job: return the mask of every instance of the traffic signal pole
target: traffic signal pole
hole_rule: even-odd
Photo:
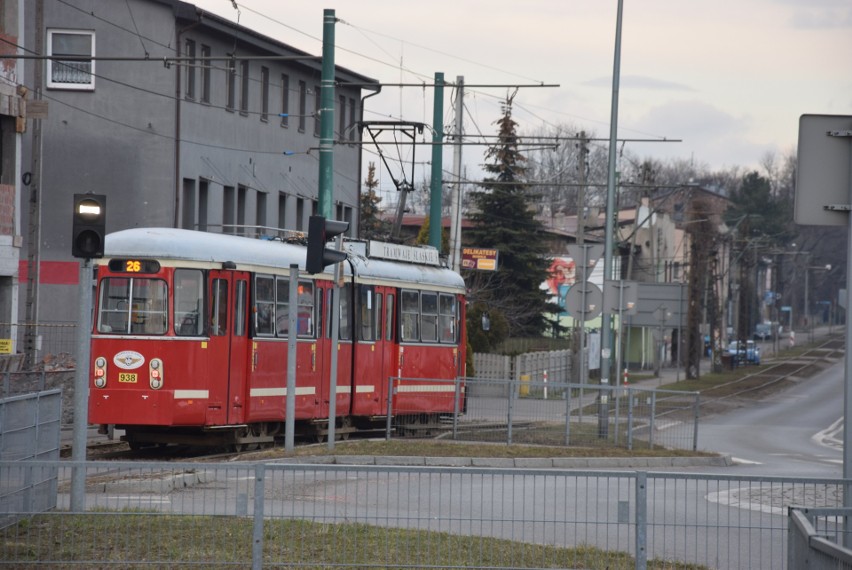
[[[91,286],[92,270],[92,262],[89,257],[80,261],[78,300],[79,310],[76,337],[76,361],[74,391],[74,405],[72,459],[73,464],[70,508],[71,512],[80,513],[85,511],[85,465],[87,444],[90,346],[89,341],[89,332],[91,328],[92,296]]]

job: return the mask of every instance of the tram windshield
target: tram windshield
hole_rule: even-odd
[[[168,298],[166,282],[160,279],[128,277],[111,277],[102,279],[100,287],[99,312],[97,319],[97,329],[99,333],[128,334],[143,334],[162,335],[168,331]]]

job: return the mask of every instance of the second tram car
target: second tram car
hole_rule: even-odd
[[[171,228],[138,228],[107,235],[104,258],[97,261],[97,287],[91,345],[89,423],[122,429],[132,449],[151,444],[182,443],[246,446],[269,441],[284,433],[289,334],[295,332],[297,340],[295,407],[296,432],[322,440],[329,417],[333,280],[331,273],[312,275],[304,273],[306,247],[292,243]],[[435,263],[413,263],[352,254],[343,263],[340,289],[336,424],[338,433],[384,425],[388,415],[388,396],[392,392],[392,414],[404,413],[414,421],[428,423],[464,407],[453,382],[465,376],[464,283],[460,275]],[[290,264],[300,266],[297,307],[289,307]],[[290,310],[297,311],[297,331],[288,331]]]

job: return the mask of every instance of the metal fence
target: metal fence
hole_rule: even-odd
[[[506,568],[799,569],[787,562],[787,507],[794,504],[811,508],[837,508],[843,481],[829,480],[661,473],[440,467],[323,465],[291,463],[187,463],[87,462],[85,511],[69,513],[69,474],[75,462],[0,462],[0,482],[23,478],[44,469],[60,469],[56,511],[31,517],[0,531],[0,566],[19,568],[113,567],[358,568]],[[6,515],[26,514],[29,510],[4,503],[0,507]]]
[[[788,560],[790,568],[805,570],[835,570],[852,568],[852,551],[843,545],[850,543],[849,525],[843,523],[852,520],[852,510],[845,508],[810,508],[794,506],[789,508],[788,541]]]
[[[33,368],[40,370],[45,369],[50,370],[59,367],[73,367],[76,348],[76,320],[66,322],[51,322],[29,323],[24,322],[12,323],[0,323],[0,338],[16,338],[18,353],[26,352],[26,339],[31,336],[33,340]]]
[[[524,380],[485,379],[477,377],[448,381],[406,378],[392,378],[394,389],[388,404],[389,417],[393,415],[393,422],[388,424],[387,437],[397,434],[409,436],[439,437],[456,440],[550,445],[615,446],[631,449],[646,448],[674,448],[696,450],[697,444],[700,399],[697,392]],[[457,399],[465,403],[460,407],[449,407],[441,422],[396,405],[394,398],[402,384],[426,399],[426,386],[443,386],[443,390],[436,390],[434,398],[444,398],[449,401],[448,392],[453,391]],[[465,398],[458,398],[463,389]]]
[[[37,393],[0,399],[0,462],[21,462],[59,459],[61,402],[61,394],[59,389]],[[56,508],[57,468],[51,469],[35,469],[24,468],[0,475],[0,527],[14,523],[21,514],[40,512]]]

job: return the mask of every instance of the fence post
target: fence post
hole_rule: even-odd
[[[457,375],[454,380],[454,405],[452,429],[452,439],[456,441],[457,437],[458,419],[460,411],[459,406],[461,395],[461,383],[460,379]]]
[[[628,446],[628,450],[633,450],[633,418],[634,396],[634,390],[632,387],[628,387],[627,392],[628,390],[628,423],[627,428]]]
[[[572,399],[571,395],[572,389],[570,383],[566,383],[566,416],[565,439],[565,445],[570,447],[570,426],[572,406]]]
[[[621,391],[622,389],[617,382],[614,384],[615,402],[614,434],[614,445],[618,445],[619,441],[620,421],[620,413]]]
[[[636,547],[635,566],[636,570],[647,570],[647,473],[643,472],[636,472],[635,491],[635,537]]]
[[[509,391],[507,415],[507,444],[512,445],[512,431],[513,411],[515,399],[518,397],[518,393],[520,389],[520,382],[514,378],[509,379]]]
[[[388,383],[387,404],[386,434],[386,441],[389,441],[391,438],[392,422],[392,400],[393,394],[395,390],[395,383],[393,377],[389,377]]]
[[[656,413],[655,409],[656,405],[656,390],[651,390],[651,405],[649,427],[649,448],[653,450],[654,444],[655,418]]]
[[[694,416],[693,439],[693,445],[692,450],[697,452],[698,440],[699,414],[700,414],[700,392],[695,392]]]
[[[257,463],[255,467],[254,503],[253,516],[253,534],[252,557],[252,570],[262,570],[263,564],[263,547],[264,513],[265,477],[265,467],[263,463]]]

